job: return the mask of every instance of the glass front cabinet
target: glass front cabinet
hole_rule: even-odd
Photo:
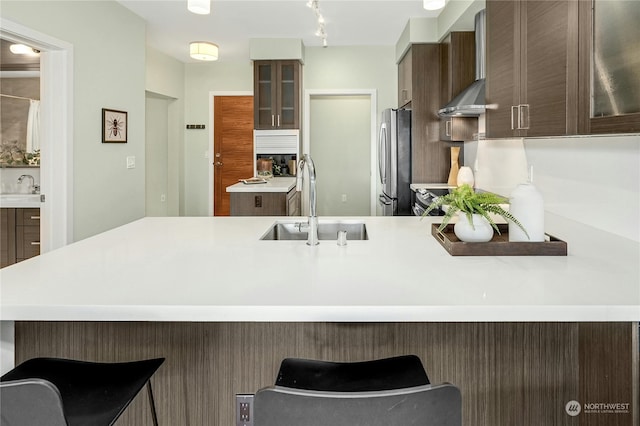
[[[300,117],[300,88],[301,66],[300,62],[296,60],[260,60],[254,62],[254,129],[299,129]]]

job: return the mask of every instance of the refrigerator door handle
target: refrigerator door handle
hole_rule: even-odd
[[[387,127],[386,123],[382,123],[380,128],[378,148],[379,168],[381,183],[385,184],[387,179],[386,174],[387,169],[386,165],[387,161],[386,157],[387,149]]]
[[[393,203],[384,196],[385,195],[380,195],[379,198],[380,203],[383,205],[388,206],[392,204]]]

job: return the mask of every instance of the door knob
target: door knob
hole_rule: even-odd
[[[222,166],[223,164],[223,163],[219,161],[215,161],[217,162],[214,162],[214,166]]]

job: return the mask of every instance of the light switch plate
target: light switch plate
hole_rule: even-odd
[[[126,163],[127,169],[131,169],[135,168],[136,164],[135,163],[135,156],[127,156],[126,159]]]
[[[254,394],[236,394],[236,426],[253,426],[253,414]]]

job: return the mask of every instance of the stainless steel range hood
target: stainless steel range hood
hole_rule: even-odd
[[[476,14],[475,18],[476,70],[475,68],[476,80],[459,94],[450,102],[438,111],[440,116],[478,116],[484,113],[486,108],[485,91],[485,31],[486,13],[484,9]]]

